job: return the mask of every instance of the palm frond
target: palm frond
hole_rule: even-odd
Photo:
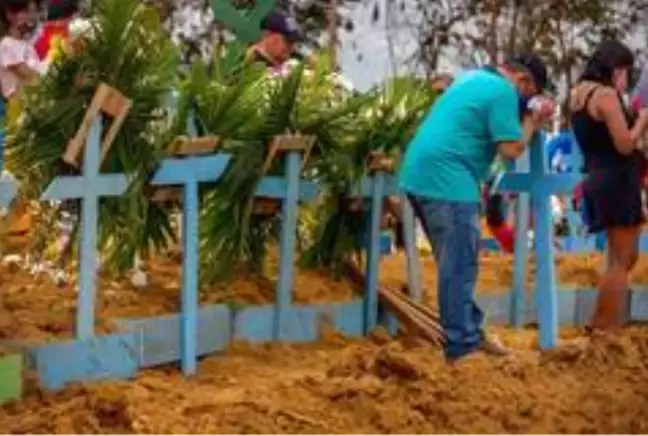
[[[104,172],[125,172],[133,182],[124,197],[103,199],[100,207],[100,244],[106,264],[121,269],[130,266],[135,252],[149,244],[162,247],[171,237],[169,212],[158,205],[150,203],[143,188],[151,172],[163,154],[166,144],[173,135],[169,126],[165,108],[167,96],[177,80],[177,53],[164,33],[154,12],[135,0],[105,0],[97,3],[95,16],[84,51],[73,57],[67,55],[52,65],[48,73],[37,86],[24,90],[25,110],[15,132],[9,132],[7,140],[7,166],[20,180],[22,198],[37,199],[48,184],[66,169],[60,158],[69,140],[76,132],[98,84],[104,82],[117,89],[133,101],[132,107],[103,165]],[[79,76],[84,77],[84,85],[78,88],[75,84]]]
[[[311,239],[311,243],[302,256],[302,266],[326,266],[340,273],[351,255],[363,249],[367,218],[367,211],[362,208],[351,208],[348,194],[366,173],[366,160],[371,152],[380,151],[397,158],[409,140],[424,112],[433,103],[433,95],[427,88],[407,79],[399,78],[390,82],[379,92],[372,93],[372,101],[356,113],[352,129],[345,130],[341,125],[336,139],[332,137],[328,148],[324,149],[316,164],[320,184],[324,191],[323,200],[317,207],[318,219]]]

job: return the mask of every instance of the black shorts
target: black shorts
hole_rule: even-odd
[[[583,190],[584,210],[589,232],[598,233],[606,229],[616,227],[630,227],[639,226],[645,221],[642,204],[642,191],[641,174],[632,171],[603,171],[589,174],[583,184]]]

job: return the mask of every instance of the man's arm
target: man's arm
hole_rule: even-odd
[[[520,122],[520,118],[518,96],[516,89],[510,85],[502,83],[492,94],[490,104],[487,111],[488,115],[488,128],[492,141],[497,145],[499,154],[508,159],[513,159],[520,155],[524,149],[523,139],[526,135]]]
[[[498,143],[498,153],[508,159],[516,159],[522,154],[529,143],[538,127],[531,116],[526,115],[522,123],[522,132],[521,139],[516,141],[503,141]]]

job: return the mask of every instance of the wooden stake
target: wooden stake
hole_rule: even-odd
[[[430,318],[425,312],[420,311],[414,306],[410,305],[407,298],[400,298],[399,293],[385,288],[380,288],[379,291],[383,300],[392,310],[401,321],[412,327],[419,332],[427,339],[436,345],[441,345],[444,341],[444,336],[441,326]]]
[[[169,154],[173,156],[182,157],[213,153],[220,143],[220,137],[214,136],[196,137],[196,138],[184,136],[180,136],[169,145]]]
[[[439,315],[434,312],[429,308],[419,303],[413,301],[406,295],[380,285],[378,291],[380,297],[403,323],[408,324],[430,341],[437,345],[443,344],[445,338],[442,327],[439,322]],[[345,275],[359,286],[364,287],[366,280],[364,274],[359,270],[357,266],[349,262],[344,263],[345,271]]]
[[[194,137],[180,136],[170,143],[168,147],[169,155],[173,157],[184,158],[192,156],[204,155],[213,153],[221,145],[221,138],[217,136]],[[151,201],[156,202],[160,202],[181,201],[183,197],[184,188],[173,186],[167,186],[154,188],[151,197]]]
[[[132,101],[115,89],[104,83],[102,83],[98,86],[90,105],[85,114],[81,124],[75,135],[69,142],[66,150],[63,156],[63,160],[70,165],[76,168],[80,168],[79,156],[84,147],[90,128],[96,117],[102,112],[109,116],[113,119],[112,123],[103,140],[101,147],[100,162],[104,161],[105,157],[122,125],[132,105]]]
[[[309,157],[315,140],[315,136],[310,136],[298,134],[285,134],[275,136],[269,146],[267,155],[262,168],[262,176],[266,175],[275,159],[278,155],[292,151],[303,151],[302,160],[302,168]],[[281,202],[277,199],[267,198],[255,198],[252,210],[252,214],[265,216],[274,214],[278,212],[281,206]]]

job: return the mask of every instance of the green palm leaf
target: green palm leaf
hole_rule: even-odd
[[[10,132],[7,141],[7,166],[19,179],[23,198],[36,200],[47,185],[65,169],[60,158],[68,141],[75,133],[98,84],[104,82],[119,90],[134,102],[102,167],[105,172],[125,172],[133,182],[126,195],[119,198],[102,199],[100,209],[100,245],[107,265],[120,269],[130,266],[136,251],[149,245],[164,246],[171,237],[169,211],[149,202],[144,189],[149,175],[163,155],[167,144],[173,133],[168,123],[165,107],[167,96],[177,80],[177,56],[174,48],[162,30],[154,12],[135,0],[104,0],[97,3],[92,29],[84,51],[75,57],[66,57],[54,64],[38,86],[25,90],[24,100],[26,109],[16,131]],[[74,86],[77,76],[85,77],[85,85],[80,88]]]
[[[424,112],[432,104],[433,96],[426,86],[409,79],[399,78],[390,82],[379,92],[372,94],[372,101],[355,114],[353,129],[344,129],[344,126],[338,126],[337,141],[333,137],[329,138],[329,145],[317,160],[317,174],[321,174],[319,181],[324,190],[323,201],[318,206],[317,214],[320,218],[313,232],[312,242],[302,257],[302,265],[307,266],[327,266],[340,273],[351,255],[363,249],[363,236],[366,231],[367,216],[364,210],[349,210],[348,193],[366,173],[366,159],[372,151],[381,151],[397,158],[409,140]]]

